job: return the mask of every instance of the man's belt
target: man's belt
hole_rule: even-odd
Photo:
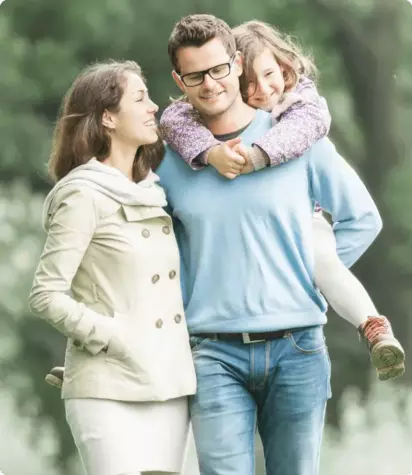
[[[198,333],[191,335],[195,337],[208,338],[214,340],[222,340],[242,342],[246,344],[257,343],[275,339],[284,338],[288,337],[289,334],[294,331],[304,330],[310,327],[301,327],[303,328],[298,328],[281,330],[268,332],[252,333]]]

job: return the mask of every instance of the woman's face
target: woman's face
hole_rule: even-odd
[[[126,83],[123,95],[120,102],[120,110],[116,113],[110,113],[114,127],[111,128],[115,137],[122,143],[138,147],[142,145],[154,143],[158,140],[157,129],[155,114],[158,110],[158,106],[152,102],[149,97],[147,89],[143,81],[137,74],[130,72],[125,72]]]
[[[268,111],[271,111],[278,103],[285,90],[285,84],[282,69],[277,62],[273,54],[269,49],[266,48],[253,62],[253,68],[256,78],[254,82],[250,82],[247,91],[248,98],[247,102],[250,106]]]

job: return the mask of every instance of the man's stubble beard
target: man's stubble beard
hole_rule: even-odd
[[[239,88],[233,98],[224,109],[216,112],[210,112],[205,109],[201,108],[197,109],[200,115],[205,121],[206,123],[209,121],[215,121],[219,120],[223,116],[229,114],[231,110],[235,108],[239,100],[243,102],[240,92],[240,88]]]

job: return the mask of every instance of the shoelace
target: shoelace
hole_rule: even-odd
[[[381,334],[387,333],[392,334],[391,328],[389,323],[387,319],[383,317],[381,318],[377,317],[369,320],[364,330],[364,334],[367,339],[372,342],[377,337]]]

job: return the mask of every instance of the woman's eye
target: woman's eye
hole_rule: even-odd
[[[270,71],[268,72],[267,72],[265,76],[267,77],[272,75],[274,72],[275,71]]]

